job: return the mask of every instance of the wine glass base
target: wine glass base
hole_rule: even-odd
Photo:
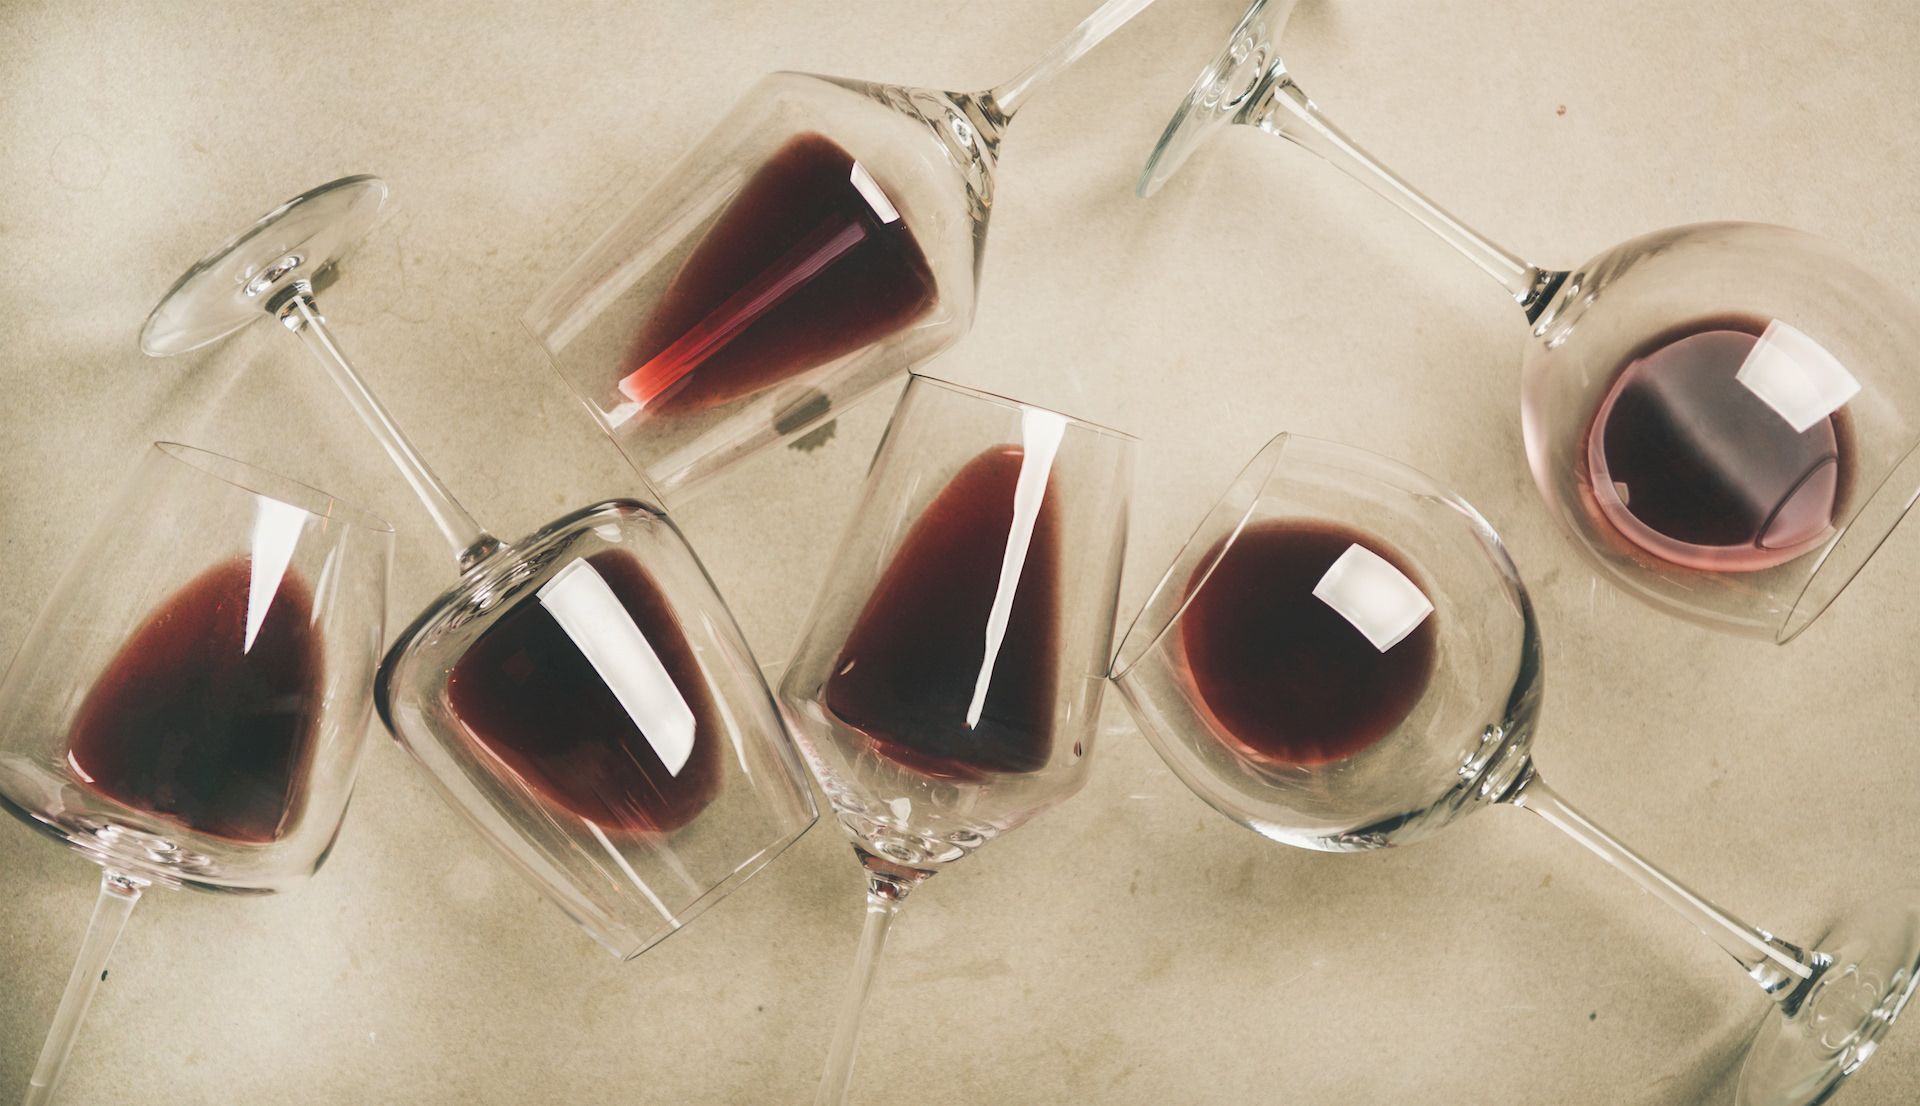
[[[1877,899],[1846,915],[1817,946],[1832,961],[1791,1016],[1779,1006],[1770,1011],[1755,1036],[1740,1077],[1736,1101],[1739,1106],[1808,1106],[1825,1101],[1871,1056],[1920,981],[1920,892],[1910,891]]]
[[[1227,123],[1249,102],[1270,64],[1281,69],[1275,45],[1295,0],[1254,0],[1237,27],[1233,30],[1221,52],[1203,69],[1151,153],[1135,188],[1142,198],[1154,194],[1217,128]]]
[[[190,267],[163,297],[147,319],[140,336],[141,349],[150,356],[166,356],[191,351],[221,339],[260,317],[276,293],[302,279],[312,281],[353,250],[370,228],[387,195],[387,186],[378,178],[358,174],[329,182],[281,204]]]

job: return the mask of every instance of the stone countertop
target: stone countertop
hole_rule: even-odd
[[[1094,0],[741,0],[142,5],[12,0],[0,12],[0,505],[0,657],[17,649],[45,594],[147,442],[167,437],[230,453],[327,488],[400,526],[388,624],[394,634],[451,578],[427,517],[302,351],[266,326],[204,353],[157,363],[135,347],[143,316],[183,266],[274,202],[347,172],[384,175],[394,199],[324,304],[342,342],[457,495],[498,534],[515,535],[589,500],[639,487],[518,323],[535,294],[765,71],[785,68],[959,89],[1004,80],[1071,26]],[[1006,138],[976,326],[930,370],[1142,435],[1123,626],[1220,488],[1278,430],[1333,438],[1410,462],[1461,492],[1499,528],[1533,590],[1549,661],[1540,764],[1572,802],[1725,907],[1786,936],[1813,940],[1846,903],[1907,879],[1920,854],[1911,727],[1920,693],[1920,532],[1909,522],[1814,628],[1787,648],[1714,634],[1652,611],[1599,582],[1547,516],[1522,461],[1514,308],[1478,271],[1406,218],[1308,154],[1243,128],[1215,139],[1150,203],[1130,188],[1167,115],[1240,12],[1241,0],[1163,0],[1032,100]],[[1653,899],[1535,819],[1489,811],[1408,850],[1321,856],[1269,843],[1216,815],[1171,776],[1109,695],[1092,780],[1081,794],[915,894],[896,932],[868,1015],[856,1103],[1728,1103],[1746,1037],[1767,1003],[1723,954]],[[754,1103],[810,1100],[860,921],[859,884],[844,841],[827,822],[691,927],[630,964],[610,959],[489,850],[377,728],[337,852],[307,888],[268,900],[154,892],[130,922],[73,1057],[64,1103]],[[1304,0],[1284,45],[1291,68],[1333,120],[1463,219],[1541,263],[1567,265],[1660,226],[1731,218],[1785,224],[1825,235],[1906,295],[1919,293],[1920,13],[1902,3]],[[764,662],[785,658],[853,503],[890,398],[849,411],[826,448],[759,455],[676,511]],[[0,1101],[22,1094],[94,896],[94,867],[9,819],[0,824]],[[1897,1028],[1842,1103],[1920,1099],[1920,1028]]]

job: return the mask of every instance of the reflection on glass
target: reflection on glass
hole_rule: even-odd
[[[1407,637],[1434,609],[1424,593],[1393,564],[1359,543],[1350,545],[1315,586],[1311,594],[1327,604],[1363,634],[1378,651],[1384,653]]]

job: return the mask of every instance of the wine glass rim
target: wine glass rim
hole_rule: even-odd
[[[1901,493],[1893,483],[1920,455],[1920,439],[1915,439],[1891,466],[1819,551],[1819,559],[1774,630],[1775,645],[1787,645],[1812,625],[1852,582],[1890,537],[1920,497],[1920,481],[1908,480],[1905,492]],[[1866,548],[1847,563],[1829,566],[1836,552],[1857,529],[1868,509],[1890,494],[1905,494],[1905,500],[1866,542]],[[1842,575],[1838,583],[1826,589],[1816,608],[1802,613],[1815,584],[1830,573]]]
[[[942,378],[911,371],[909,387],[922,384],[940,387],[952,392],[1019,410],[1031,410],[1056,415],[1071,424],[1094,433],[1133,443],[1139,442],[1140,438],[1133,434],[1061,412],[1055,409],[984,390],[963,385]]]
[[[287,504],[319,518],[342,522],[377,534],[392,535],[396,529],[384,519],[325,491],[302,482],[216,452],[172,441],[157,441],[152,448],[168,458],[246,492]]]
[[[1196,542],[1208,528],[1213,516],[1235,491],[1256,475],[1256,467],[1264,465],[1264,471],[1258,474],[1257,484],[1264,487],[1290,442],[1298,435],[1283,431],[1268,442],[1246,463],[1209,506],[1207,512],[1179,548],[1122,637],[1109,666],[1108,679],[1118,682],[1155,649],[1165,635],[1204,588],[1214,569],[1236,540],[1259,503],[1259,495],[1252,496],[1219,543],[1220,547],[1196,585],[1190,589],[1177,606],[1156,628],[1132,656],[1128,657],[1129,645],[1166,588],[1173,583],[1174,574]]]

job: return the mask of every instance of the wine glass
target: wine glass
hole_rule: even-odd
[[[637,500],[617,499],[581,508],[506,546],[482,529],[450,495],[349,364],[318,312],[313,287],[369,230],[388,190],[377,178],[352,175],[314,189],[277,208],[188,270],[149,317],[140,342],[147,353],[161,356],[199,348],[267,314],[279,320],[314,353],[415,491],[455,553],[461,579],[422,612],[386,653],[373,691],[382,718],[444,796],[510,861],[592,937],[621,959],[635,957],[691,920],[775,857],[815,821],[815,806],[764,679],[735,622],[683,535],[659,509]]]
[[[769,74],[538,298],[523,318],[560,373],[631,462],[663,494],[679,494],[753,452],[801,433],[958,341],[972,323],[1001,137],[1032,92],[1147,7],[1153,0],[1108,0],[1022,74],[985,92],[959,93],[789,72]]]
[[[373,675],[381,647],[393,530],[386,523],[319,491],[238,461],[182,445],[160,442],[151,448],[75,554],[0,683],[0,808],[102,866],[101,890],[83,944],[29,1085],[27,1106],[50,1103],[118,934],[146,888],[152,884],[234,894],[267,894],[296,888],[317,870],[334,844],[348,801],[369,721]]]
[[[867,885],[867,917],[816,1101],[844,1103],[850,1083],[862,1014],[889,927],[908,893],[932,875],[1076,792],[1086,779],[1126,537],[1134,438],[1047,410],[915,374],[898,402],[860,502],[781,684],[780,699],[808,762],[854,845]]]
[[[1381,165],[1325,118],[1289,74],[1275,47],[1293,0],[1254,0],[1221,54],[1205,68],[1149,158],[1137,190],[1150,195],[1222,124],[1241,123],[1284,137],[1320,155],[1389,200],[1465,254],[1513,296],[1529,325],[1522,366],[1522,426],[1529,463],[1540,493],[1587,561],[1612,582],[1656,608],[1717,629],[1786,642],[1807,627],[1861,569],[1920,493],[1920,379],[1910,369],[1920,350],[1920,309],[1815,236],[1772,225],[1720,222],[1665,229],[1621,243],[1569,272],[1532,265],[1466,227]]]
[[[1536,812],[1672,907],[1733,957],[1775,1003],[1754,1039],[1740,1080],[1743,1104],[1818,1103],[1869,1057],[1920,979],[1920,897],[1902,891],[1853,910],[1815,946],[1798,946],[1747,924],[1684,887],[1581,815],[1543,783],[1531,753],[1542,697],[1542,649],[1526,591],[1493,530],[1470,506],[1413,469],[1360,450],[1283,434],[1263,449],[1218,502],[1173,562],[1123,641],[1112,670],[1142,732],[1183,782],[1223,814],[1274,840],[1309,849],[1351,852],[1410,843],[1493,803]]]

